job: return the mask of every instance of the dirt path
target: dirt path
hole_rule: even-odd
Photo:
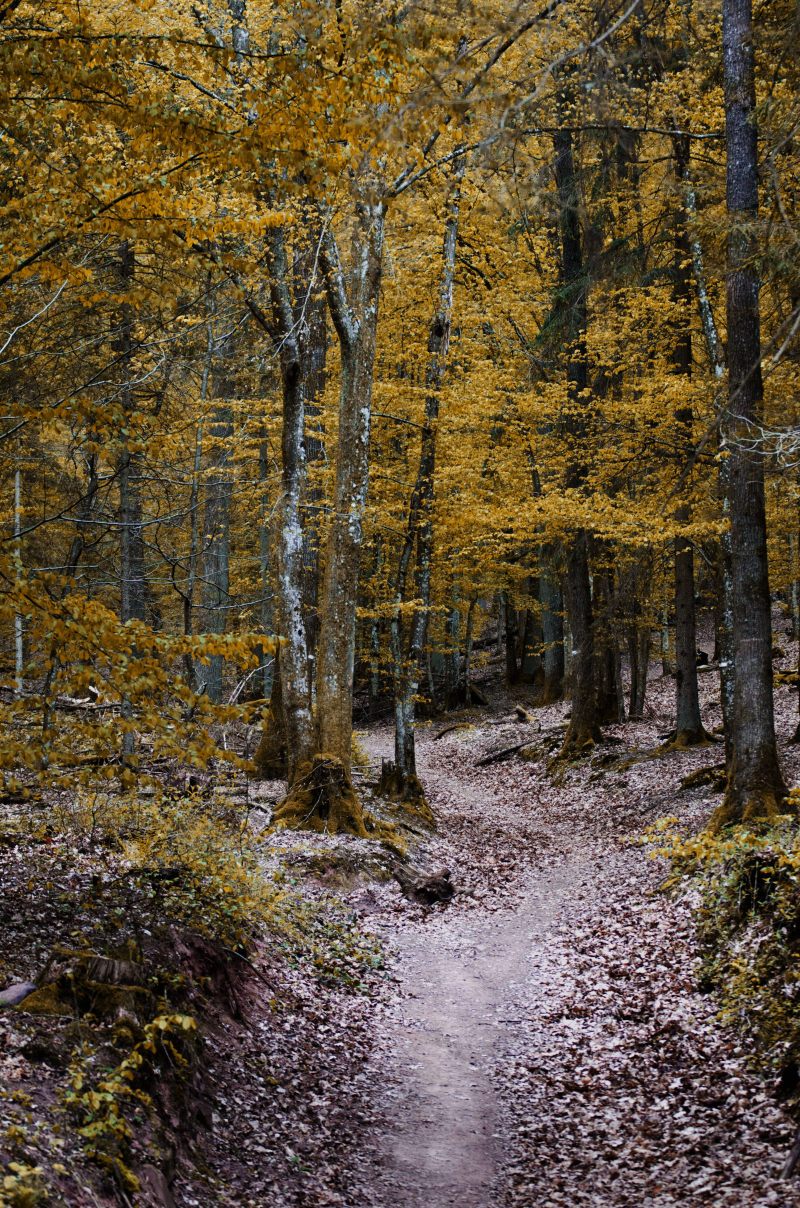
[[[420,743],[420,765],[440,822],[440,837],[426,854],[430,867],[446,864],[472,893],[430,913],[406,906],[376,920],[394,951],[399,993],[377,1031],[378,1044],[368,1073],[378,1125],[366,1139],[362,1185],[348,1199],[346,1208],[636,1208],[707,1204],[716,1208],[800,1207],[800,1188],[777,1177],[795,1128],[761,1081],[748,1070],[742,1048],[715,1022],[715,1002],[697,991],[689,906],[652,896],[660,872],[640,849],[619,841],[675,808],[678,780],[691,768],[686,757],[642,763],[620,775],[583,769],[560,786],[552,785],[541,764],[504,764],[476,770],[477,756],[504,741],[502,731],[485,729]],[[697,795],[678,804],[700,822],[710,803]],[[372,735],[373,753],[388,753],[388,735]]]
[[[398,1208],[483,1208],[493,1202],[493,1190],[503,1158],[497,1095],[492,1075],[518,1017],[532,951],[544,943],[575,875],[571,868],[548,880],[542,894],[531,893],[515,911],[458,924],[442,934],[434,956],[428,937],[415,931],[402,935],[397,947],[397,970],[406,991],[395,1035],[396,1086],[388,1096],[390,1127],[382,1139],[382,1199]]]

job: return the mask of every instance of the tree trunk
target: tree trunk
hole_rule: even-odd
[[[367,494],[374,357],[381,280],[385,210],[382,200],[359,200],[353,250],[353,283],[349,293],[329,222],[320,241],[320,258],[327,298],[341,350],[341,379],[334,497],[325,546],[325,569],[320,601],[321,624],[316,671],[316,745],[321,767],[329,768],[331,789],[319,799],[328,803],[315,808],[318,819],[327,808],[325,825],[337,817],[355,833],[366,834],[362,816],[350,784],[353,680],[356,632],[356,614],[363,514]],[[345,791],[349,794],[346,808],[341,805]]]
[[[120,618],[123,624],[132,621],[146,622],[146,592],[141,489],[141,457],[130,451],[126,440],[123,444],[118,463],[120,532]],[[126,300],[121,305],[119,335],[117,344],[124,377],[122,392],[126,429],[130,431],[135,404],[132,388],[132,305]],[[126,242],[120,249],[119,275],[123,296],[131,289],[135,271],[135,254],[133,246]],[[135,749],[135,738],[130,724],[123,724],[122,749],[125,760],[125,774],[130,775]],[[130,723],[132,708],[128,697],[123,697],[121,711],[124,723]],[[137,657],[136,649],[131,649],[132,660]]]
[[[513,686],[519,681],[519,669],[517,659],[517,648],[519,637],[517,619],[517,611],[510,593],[504,590],[503,595],[504,605],[505,639],[506,685]]]
[[[445,709],[457,708],[460,682],[460,610],[454,605],[448,612],[446,622],[446,632],[449,642],[444,658],[444,687]]]
[[[551,551],[543,551],[540,567],[540,596],[542,608],[542,624],[544,675],[541,699],[541,704],[549,704],[561,699],[564,691],[564,634],[563,601],[559,575],[554,571]]]
[[[615,625],[615,599],[614,570],[611,552],[600,544],[600,551],[607,568],[595,571],[593,582],[594,594],[595,635],[597,655],[596,677],[597,681],[597,711],[600,722],[615,723],[625,719],[619,717],[619,702],[620,696],[617,678],[620,663]]]
[[[471,702],[471,662],[473,639],[473,618],[476,599],[472,598],[469,602],[466,622],[464,667],[463,680],[463,702],[468,706]]]
[[[706,736],[702,723],[699,704],[696,650],[697,646],[693,546],[685,535],[677,534],[674,544],[676,695],[675,744],[683,748],[703,742]],[[678,202],[675,216],[672,299],[680,308],[677,335],[673,357],[674,373],[689,380],[692,372],[692,351],[689,307],[691,298],[690,249],[685,204]],[[693,415],[691,407],[679,407],[676,412],[677,444],[685,466],[689,466],[693,453]],[[674,139],[675,172],[680,190],[687,175],[689,156],[688,138],[677,135]],[[688,503],[682,503],[675,512],[678,525],[687,525],[691,519],[691,509]]]
[[[415,749],[415,702],[430,613],[433,549],[433,515],[439,399],[449,350],[461,190],[465,167],[465,155],[456,158],[449,189],[443,243],[443,256],[436,308],[429,330],[425,407],[418,470],[410,504],[407,534],[398,569],[397,596],[398,607],[392,620],[395,673],[395,794],[405,800],[424,801],[424,791],[417,775]],[[415,591],[417,603],[409,623],[406,649],[401,651],[401,616],[399,606],[405,601],[408,567],[414,543],[416,547]]]
[[[289,280],[289,269],[283,228],[274,228],[270,249],[271,301],[273,339],[279,355],[282,389],[281,467],[281,496],[276,512],[275,543],[277,560],[276,622],[278,634],[283,640],[280,656],[281,703],[287,746],[287,778],[290,789],[300,768],[306,768],[314,750],[314,722],[309,694],[307,638],[303,606],[304,556],[301,511],[306,476],[304,390],[305,364],[297,334]]]
[[[567,327],[571,343],[567,371],[569,398],[568,429],[578,454],[587,435],[585,390],[587,386],[585,337],[586,317],[586,289],[582,250],[577,184],[575,175],[571,131],[564,126],[554,137],[556,183],[559,194],[563,287],[569,309]],[[588,540],[586,530],[578,530],[571,539],[566,557],[565,595],[572,645],[573,668],[571,672],[572,712],[562,751],[564,757],[582,753],[599,738],[596,697],[594,632],[590,584]],[[586,465],[574,454],[566,474],[566,488],[576,490],[584,484],[587,474]]]
[[[763,456],[749,447],[761,413],[763,391],[760,363],[759,281],[753,259],[757,249],[751,228],[758,211],[758,149],[755,116],[755,76],[751,0],[723,0],[723,48],[726,126],[727,204],[729,223],[726,295],[729,375],[728,409],[725,418],[726,439],[729,446],[734,662],[732,756],[725,799],[709,823],[715,829],[727,823],[774,817],[787,793],[778,761],[773,709],[771,605],[768,578]]]
[[[21,530],[22,503],[21,484],[21,470],[16,468],[14,478],[14,549],[15,583],[18,599],[21,594],[22,578],[22,553]],[[23,620],[22,613],[17,610],[14,615],[15,655],[15,695],[20,698],[23,693],[24,652],[23,643]]]
[[[725,755],[726,767],[730,768],[732,760],[733,709],[734,691],[733,595],[730,532],[726,530],[721,534],[717,561],[715,625],[716,659],[720,668],[721,705],[725,743]],[[717,381],[721,381],[725,375],[724,353],[706,284],[703,253],[697,229],[695,196],[687,161],[685,176],[686,210],[691,229],[692,268],[699,311],[710,361]],[[730,468],[728,458],[722,457],[720,463],[718,479],[723,518],[727,520],[730,514]]]
[[[210,282],[210,275],[207,288],[209,312],[206,337],[206,354],[201,381],[201,413],[195,433],[195,452],[189,504],[190,522],[190,540],[187,564],[187,577],[183,595],[183,621],[184,633],[188,638],[194,633],[194,601],[200,545],[199,530],[199,498],[202,463],[204,414],[213,362],[214,336]],[[189,651],[184,654],[184,667],[188,685],[195,691],[197,684],[196,666]]]

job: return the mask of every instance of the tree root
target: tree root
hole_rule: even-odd
[[[273,823],[295,830],[307,830],[329,834],[344,833],[366,838],[367,834],[361,805],[354,791],[350,777],[342,761],[335,756],[322,753],[299,765],[293,782],[287,794],[277,806],[273,818]]]
[[[720,741],[702,727],[700,732],[685,729],[680,731],[673,730],[666,735],[665,740],[653,753],[653,758],[659,757],[675,751],[683,751],[698,747],[705,747]]]
[[[731,825],[754,823],[770,824],[774,822],[781,812],[782,799],[771,788],[751,789],[745,794],[734,794],[729,780],[725,797],[712,815],[706,827],[707,832],[714,834]]]
[[[683,778],[680,783],[679,791],[685,791],[706,785],[710,786],[714,792],[724,791],[727,781],[727,773],[726,764],[722,764],[709,766],[699,769]]]
[[[432,828],[435,827],[435,820],[422,784],[418,777],[414,774],[404,776],[398,771],[394,762],[383,758],[380,779],[377,790],[377,795],[390,801],[399,802],[409,807],[419,816],[421,820]]]

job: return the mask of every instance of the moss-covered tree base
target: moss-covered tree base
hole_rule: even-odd
[[[698,731],[686,729],[671,732],[662,745],[657,748],[655,755],[663,755],[675,751],[687,750],[699,746],[704,747],[710,745],[714,742],[713,737],[702,728]]]
[[[362,807],[354,791],[349,774],[341,760],[332,755],[322,753],[314,756],[312,761],[299,764],[293,781],[287,794],[277,806],[272,823],[291,829],[304,829],[327,834],[344,833],[366,838],[367,834]]]
[[[599,725],[588,726],[583,728],[573,728],[571,722],[565,735],[563,746],[556,757],[556,761],[561,762],[579,760],[589,755],[596,744],[601,741],[602,737]]]
[[[399,802],[409,807],[427,826],[434,828],[435,820],[421,782],[415,774],[403,775],[397,769],[395,763],[389,760],[383,760],[380,780],[377,791],[378,796],[390,801]]]
[[[784,797],[771,788],[752,789],[746,794],[735,792],[731,786],[729,777],[728,787],[724,799],[715,810],[706,827],[707,831],[713,834],[719,832],[728,826],[742,824],[771,824],[781,814]]]

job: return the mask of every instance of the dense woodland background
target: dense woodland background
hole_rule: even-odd
[[[0,0],[0,1171],[2,1208],[167,1208],[468,1203],[710,1203],[748,1208],[799,1203],[800,1132],[789,1154],[800,1095],[800,857],[796,643],[800,646],[800,10],[794,0],[376,0],[96,0]],[[652,897],[662,879],[683,893],[683,901]],[[395,1178],[404,1144],[409,1184]]]
[[[650,647],[659,634],[663,667],[676,671],[676,743],[705,741],[697,703],[695,614],[714,613],[729,779],[724,818],[775,812],[785,793],[772,734],[770,596],[781,603],[796,637],[800,620],[797,501],[798,156],[797,8],[792,3],[582,2],[405,5],[157,4],[142,2],[95,5],[7,3],[0,13],[3,357],[2,501],[3,763],[7,789],[136,779],[144,760],[237,758],[223,728],[247,699],[268,704],[258,768],[322,790],[310,823],[359,831],[363,824],[349,786],[353,692],[362,718],[394,705],[398,741],[385,786],[406,799],[422,798],[414,761],[414,713],[467,703],[483,633],[500,629],[510,681],[526,679],[547,702],[567,693],[573,705],[564,756],[589,747],[605,722],[643,714]],[[309,814],[300,788],[285,803],[285,821]],[[630,700],[622,698],[621,658],[630,662]]]

